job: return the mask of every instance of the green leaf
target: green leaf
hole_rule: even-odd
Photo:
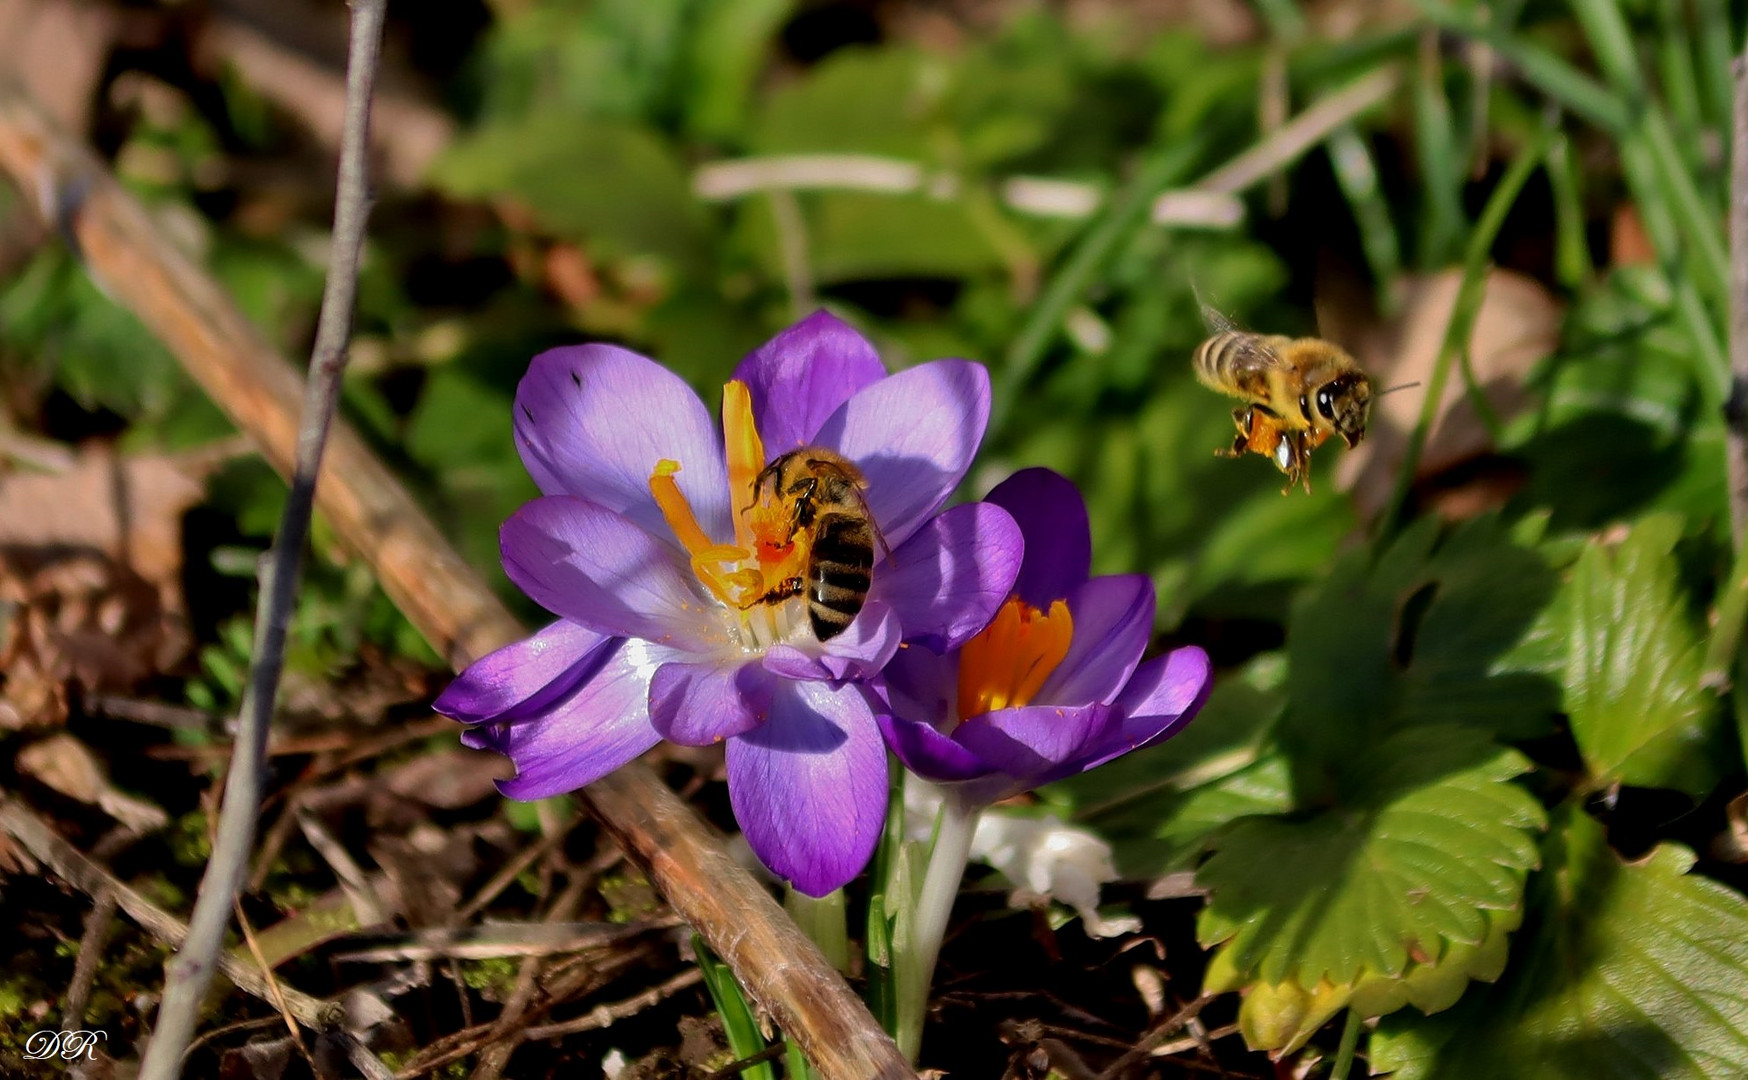
[[[517,119],[493,122],[457,140],[433,167],[432,180],[439,189],[463,198],[512,197],[523,203],[539,224],[556,235],[587,239],[592,250],[611,257],[657,255],[683,267],[698,268],[706,251],[703,218],[676,153],[656,135],[638,126],[577,116],[566,110],[549,107]]]
[[[1253,1047],[1292,1050],[1344,1004],[1375,1014],[1413,1003],[1428,1010],[1449,1006],[1469,979],[1497,977],[1503,950],[1501,935],[1516,926],[1525,878],[1539,857],[1533,835],[1546,824],[1541,806],[1514,778],[1530,768],[1520,754],[1493,746],[1482,732],[1453,725],[1403,729],[1365,752],[1354,771],[1371,782],[1348,791],[1344,803],[1298,819],[1272,817],[1243,820],[1224,833],[1197,878],[1212,894],[1198,924],[1198,940],[1217,949],[1205,978],[1206,991],[1247,990],[1240,1021]]]
[[[745,124],[755,82],[769,56],[768,45],[795,8],[797,0],[741,0],[735,3],[706,3],[694,17],[688,36],[688,75],[682,87],[688,129],[699,135],[724,141],[739,134]]]
[[[1401,723],[1475,725],[1506,739],[1530,738],[1550,730],[1558,693],[1552,681],[1510,660],[1555,592],[1554,573],[1538,553],[1515,540],[1499,518],[1489,517],[1465,524],[1441,539],[1439,522],[1422,518],[1376,557],[1361,549],[1341,558],[1318,586],[1295,603],[1288,636],[1291,706],[1283,722],[1282,739],[1302,768],[1302,780],[1339,788],[1341,779],[1364,785],[1367,775],[1351,771],[1368,746]]]
[[[1579,558],[1565,596],[1569,629],[1564,704],[1593,785],[1625,784],[1673,788],[1700,797],[1710,790],[1718,776],[1713,740],[1719,726],[1715,695],[1702,689],[1703,641],[1678,583],[1673,553],[1682,531],[1682,520],[1670,514],[1642,519],[1619,545],[1593,543]]]
[[[1506,443],[1529,464],[1529,481],[1517,503],[1551,508],[1556,529],[1593,529],[1658,508],[1711,516],[1724,502],[1722,413],[1702,406],[1703,392],[1693,373],[1691,338],[1675,321],[1668,277],[1649,267],[1615,269],[1603,284],[1584,293],[1569,317],[1559,353],[1549,358],[1535,376],[1545,404],[1536,414],[1522,418]]]
[[[1624,864],[1608,846],[1601,826],[1582,812],[1568,810],[1547,844],[1547,867],[1533,886],[1531,910],[1504,982],[1438,1017],[1397,1016],[1384,1021],[1371,1041],[1371,1067],[1404,1080],[1570,1080],[1573,1076],[1615,1080],[1677,1080],[1748,1075],[1748,1016],[1742,972],[1748,969],[1748,901],[1734,891],[1689,871],[1694,856],[1676,845],[1663,845],[1647,859]]]
[[[195,391],[167,350],[143,327],[136,317],[98,289],[81,266],[59,244],[43,248],[18,275],[9,278],[0,292],[0,370],[21,368],[51,373],[56,384],[85,409],[108,409],[129,418],[151,421],[166,416]]]
[[[1287,812],[1292,804],[1286,761],[1267,747],[1268,734],[1283,705],[1284,662],[1279,654],[1265,654],[1217,685],[1203,709],[1184,731],[1161,744],[1123,756],[1103,766],[1051,786],[1043,794],[1058,811],[1094,828],[1113,845],[1115,859],[1126,876],[1149,877],[1188,867],[1205,850],[1211,837],[1231,822],[1252,815]]]
[[[1002,259],[987,233],[980,229],[963,201],[940,201],[921,195],[899,196],[849,192],[825,192],[806,200],[813,211],[808,217],[808,231],[815,276],[822,284],[866,279],[908,277],[962,277],[1002,268]]]
[[[941,118],[952,73],[946,62],[909,48],[841,49],[811,69],[806,76],[772,92],[750,135],[753,149],[765,154],[854,152],[895,156],[920,161],[931,161],[929,128]]]

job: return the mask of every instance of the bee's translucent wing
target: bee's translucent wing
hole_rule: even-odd
[[[1223,315],[1219,310],[1204,302],[1200,304],[1201,313],[1205,323],[1211,334],[1219,334],[1237,332],[1239,328]]]
[[[1203,302],[1200,309],[1212,337],[1230,335],[1221,348],[1221,362],[1228,374],[1235,377],[1245,374],[1270,370],[1282,366],[1284,362],[1264,335],[1243,332],[1215,308]]]

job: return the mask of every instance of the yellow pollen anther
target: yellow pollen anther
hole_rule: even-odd
[[[962,647],[957,691],[960,719],[966,719],[1001,708],[1019,707],[1029,704],[1069,651],[1073,629],[1072,618],[1064,600],[1053,601],[1046,613],[1015,597],[1008,598],[989,625]]]

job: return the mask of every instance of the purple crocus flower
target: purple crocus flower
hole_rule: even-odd
[[[1074,484],[1048,469],[1034,468],[1016,473],[991,492],[987,501],[1011,512],[1025,539],[1024,559],[1013,593],[984,630],[958,650],[906,649],[882,675],[892,710],[879,720],[889,744],[906,766],[925,779],[951,785],[965,804],[982,804],[1072,775],[1175,733],[1198,712],[1210,687],[1210,663],[1201,648],[1183,647],[1141,665],[1152,630],[1156,602],[1150,581],[1140,574],[1090,577],[1091,541],[1086,507]]]
[[[977,503],[935,513],[964,476],[988,422],[988,378],[981,365],[943,359],[888,376],[870,344],[847,325],[822,311],[788,329],[743,361],[725,390],[722,433],[683,379],[622,347],[595,344],[555,349],[536,357],[516,393],[515,438],[524,463],[544,494],[513,514],[500,533],[504,568],[518,587],[561,619],[472,665],[437,699],[436,710],[473,725],[463,741],[509,755],[518,774],[499,786],[511,798],[536,799],[576,789],[616,769],[662,739],[697,746],[725,740],[731,806],[756,855],[803,893],[823,896],[860,872],[880,836],[889,778],[877,717],[885,705],[866,687],[907,640],[949,650],[971,638],[1005,599],[1019,570],[1021,542],[1015,521],[999,507]],[[866,505],[892,555],[879,554],[865,602],[845,628],[818,641],[794,584],[806,566],[807,535],[789,536],[792,514],[756,482],[767,463],[802,446],[823,448],[860,474]]]

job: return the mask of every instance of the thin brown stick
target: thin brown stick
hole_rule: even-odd
[[[1734,95],[1731,152],[1731,175],[1729,225],[1731,289],[1729,350],[1731,371],[1730,398],[1726,405],[1727,471],[1732,532],[1735,550],[1742,551],[1748,528],[1748,51],[1733,63]]]
[[[235,423],[257,441],[273,466],[289,474],[296,437],[301,380],[247,322],[218,285],[177,250],[136,200],[120,189],[85,149],[60,133],[16,91],[0,90],[0,166],[29,194],[47,193],[38,208],[73,235],[90,272],[162,340]],[[800,1046],[826,1079],[913,1076],[894,1045],[811,941],[796,928],[768,892],[728,855],[717,836],[647,768],[635,763],[582,791],[583,801],[677,911],[733,969],[748,992]],[[476,573],[468,567],[356,433],[336,423],[325,459],[317,506],[340,535],[371,562],[386,592],[439,652],[457,667],[526,633]]]
[[[1113,1080],[1136,1063],[1147,1058],[1155,1047],[1163,1043],[1168,1036],[1191,1022],[1214,999],[1214,995],[1204,995],[1190,1001],[1171,1016],[1158,1024],[1130,1050],[1099,1074],[1098,1080]]]
[[[622,1001],[602,1004],[580,1017],[568,1021],[528,1028],[521,1033],[524,1041],[560,1037],[585,1031],[604,1029],[702,981],[702,969],[694,966],[686,969],[658,985]]]
[[[27,808],[14,800],[0,795],[0,829],[18,840],[33,856],[61,878],[92,897],[110,892],[120,909],[155,939],[172,946],[179,945],[186,936],[187,926],[112,875],[73,846]],[[285,1007],[302,1025],[319,1030],[333,1028],[344,1020],[344,1010],[341,1006],[281,985]],[[254,966],[240,962],[227,952],[219,955],[218,968],[235,986],[264,1001],[273,1001],[272,991]]]
[[[236,748],[227,777],[216,836],[190,919],[187,940],[165,967],[166,981],[153,1032],[141,1064],[141,1080],[175,1080],[183,1053],[192,1038],[239,889],[246,875],[266,785],[267,747],[292,612],[295,605],[321,461],[337,405],[350,332],[369,203],[367,154],[370,108],[386,12],[386,0],[353,0],[344,123],[330,258],[304,399],[299,414],[295,455],[289,492],[264,574],[256,618],[249,676],[239,715]]]
[[[283,989],[261,949],[252,924],[247,918],[239,899],[233,905],[235,916],[248,950],[255,962],[271,994],[272,1001],[281,1016],[291,1038],[300,1055],[309,1065],[313,1074],[320,1076],[320,1069],[303,1039],[301,1030],[295,1018],[286,1006]]]
[[[573,831],[580,818],[576,818],[560,828],[551,831],[513,856],[500,869],[476,894],[456,912],[455,923],[466,922],[486,907],[538,859],[554,849]]]
[[[98,965],[107,942],[117,907],[117,900],[112,890],[104,889],[93,895],[94,905],[86,918],[73,973],[65,998],[65,1006],[62,1013],[62,1031],[77,1030],[83,1026],[85,1014]]]

